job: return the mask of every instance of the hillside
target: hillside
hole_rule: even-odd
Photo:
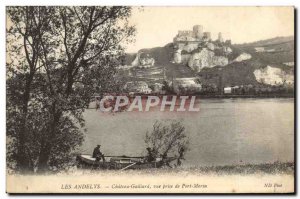
[[[188,67],[184,65],[177,64],[171,63],[172,57],[173,57],[174,47],[172,43],[170,43],[162,47],[158,47],[147,49],[143,49],[139,50],[139,53],[143,53],[151,55],[155,60],[155,66],[148,68],[135,68],[133,73],[138,75],[134,75],[134,79],[138,77],[144,80],[144,78],[146,79],[159,78],[163,78],[163,72],[165,69],[165,74],[168,78],[175,77],[192,77],[196,76],[196,73],[194,72]],[[130,65],[134,60],[137,55],[138,54],[130,54],[126,56],[126,65]],[[159,76],[157,72],[160,68],[161,73]],[[133,69],[131,69],[132,73]]]
[[[289,62],[294,62],[294,38],[292,37],[276,37],[276,38],[245,44],[235,45],[236,49],[250,53],[253,57],[255,59],[259,60],[263,64],[271,64],[275,65],[279,67],[282,67],[282,63]],[[265,51],[263,52],[256,52],[255,48],[257,48],[258,47],[263,47]]]
[[[256,85],[260,84],[255,77],[254,71],[258,69],[264,69],[267,65],[280,69],[286,73],[292,75],[294,74],[294,66],[285,64],[288,63],[294,64],[294,37],[277,37],[275,38],[249,43],[228,46],[232,49],[232,53],[227,56],[229,60],[229,64],[221,67],[216,66],[214,67],[204,68],[199,72],[193,70],[185,64],[171,63],[174,56],[175,47],[173,43],[169,43],[163,47],[159,47],[147,49],[142,49],[137,53],[144,53],[155,60],[155,62],[153,66],[145,68],[131,68],[130,71],[135,71],[134,74],[143,74],[139,77],[135,75],[127,78],[132,78],[137,79],[141,78],[146,81],[149,79],[160,81],[163,79],[163,73],[169,79],[183,77],[195,77],[197,76],[201,78],[202,83],[213,83],[217,85],[221,75],[223,86],[238,85],[244,85],[249,84]],[[243,60],[239,62],[234,62],[233,60],[243,53],[251,54],[251,58],[247,60]],[[126,57],[126,64],[128,65],[133,62],[137,54],[131,54]],[[156,71],[155,74],[156,78],[152,79],[154,72],[152,71]],[[211,77],[219,77],[217,78],[209,78]]]

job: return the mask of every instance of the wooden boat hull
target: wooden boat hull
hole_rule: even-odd
[[[77,160],[80,166],[83,167],[103,169],[113,169],[117,170],[134,169],[142,169],[153,168],[157,168],[162,166],[162,163],[161,158],[157,158],[157,160],[153,162],[147,162],[145,161],[145,157],[136,157],[116,156],[105,156],[105,161],[101,160],[100,161],[96,161],[96,159],[91,157],[90,155],[77,155]]]

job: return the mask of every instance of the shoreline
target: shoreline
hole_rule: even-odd
[[[295,96],[294,94],[280,95],[275,95],[277,94],[271,95],[240,95],[230,95],[226,94],[224,95],[196,95],[194,96],[200,97],[206,99],[221,99],[238,98],[256,98],[260,99],[269,98],[295,98]]]

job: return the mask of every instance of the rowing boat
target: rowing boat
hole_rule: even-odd
[[[117,170],[136,169],[157,168],[161,168],[164,164],[168,163],[177,159],[176,157],[169,157],[164,160],[160,157],[151,162],[146,161],[146,157],[141,156],[141,157],[118,156],[104,156],[105,160],[96,161],[96,158],[94,158],[90,155],[86,154],[82,154],[77,156],[77,160],[80,166],[83,167],[89,167],[103,169],[113,169]]]

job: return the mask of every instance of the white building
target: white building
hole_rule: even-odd
[[[127,82],[124,86],[123,88],[128,91],[130,92],[137,93],[141,93],[148,94],[152,92],[153,91],[149,88],[147,83],[143,81],[138,81],[134,82]]]
[[[197,83],[196,80],[198,79],[194,78],[175,78],[177,79],[173,80],[173,88],[175,93],[179,94],[183,91],[190,92],[197,92],[201,91],[202,87],[201,84]]]
[[[232,87],[225,87],[224,90],[224,94],[231,94],[232,92]]]

